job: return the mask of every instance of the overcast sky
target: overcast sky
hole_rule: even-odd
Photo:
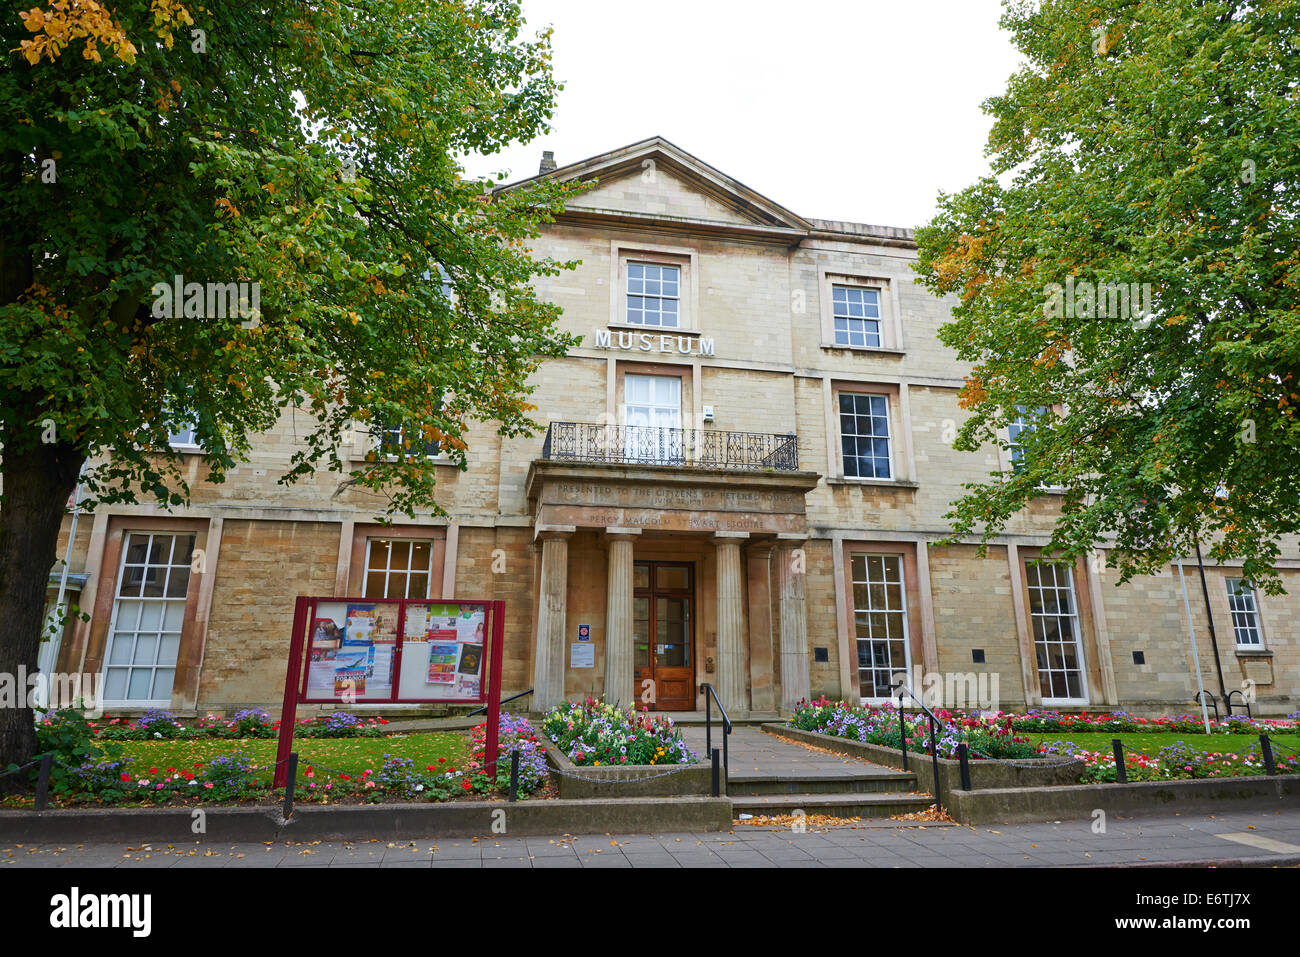
[[[1000,0],[804,0],[797,2],[710,0],[523,0],[530,28],[554,27],[555,74],[564,83],[550,133],[490,158],[472,157],[465,165],[474,176],[505,169],[512,181],[536,174],[542,150],[552,150],[561,166],[658,134],[801,216],[915,228],[931,216],[938,190],[956,191],[989,170],[983,151],[990,122],[978,104],[1003,89],[1020,58],[998,26]]]

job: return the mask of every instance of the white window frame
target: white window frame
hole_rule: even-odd
[[[1263,627],[1254,590],[1246,579],[1238,577],[1230,577],[1225,580],[1236,649],[1244,651],[1265,651]],[[1255,637],[1253,641],[1242,641],[1242,630],[1253,630]],[[1238,616],[1248,617],[1249,625],[1238,626]]]
[[[684,384],[681,377],[643,373],[628,372],[623,375],[623,401],[620,408],[620,420],[624,430],[624,457],[632,458],[639,445],[636,439],[636,429],[664,429],[675,430],[681,435],[675,448],[671,445],[665,446],[661,443],[658,448],[672,453],[661,457],[665,461],[679,463],[684,460],[686,451],[684,447],[685,436],[683,417],[683,400]],[[633,380],[658,380],[675,383],[676,406],[635,403],[630,401],[631,388]],[[628,411],[630,407],[653,409],[655,421],[659,421],[658,413],[675,411],[675,424],[665,425],[630,425]]]
[[[901,614],[903,634],[902,638],[904,659],[902,668],[895,666],[891,659],[890,673],[892,686],[892,676],[902,672],[910,683],[911,669],[910,635],[906,583],[906,571],[904,555],[897,553],[853,552],[849,557],[850,600],[853,610],[853,631],[852,646],[854,667],[858,676],[860,701],[864,704],[879,705],[892,700],[892,695],[877,696],[867,695],[863,690],[858,653],[860,643],[866,641],[870,646],[878,642],[888,645],[894,638],[878,638],[860,639],[857,634],[857,616],[875,613],[888,614]],[[887,608],[883,609],[858,608],[855,597],[857,585],[865,585],[868,590],[868,602],[870,602],[870,588],[873,583],[886,586],[886,600],[888,604],[888,589],[895,584],[889,581],[887,576],[881,581],[873,582],[870,576],[869,563],[872,558],[879,558],[887,562],[892,560],[897,562],[898,578],[897,587],[901,605],[900,609]],[[854,561],[860,558],[863,562],[865,580],[859,582],[854,571]],[[873,666],[865,670],[873,671],[878,670]]]
[[[367,537],[363,579],[361,591],[369,600],[379,601],[406,599],[427,599],[431,597],[433,556],[435,544],[433,539],[411,538],[389,538],[381,536]],[[382,570],[384,574],[384,592],[388,593],[391,578],[394,573],[405,575],[405,592],[403,596],[390,597],[370,596],[366,595],[372,569],[372,544],[378,541],[389,542],[388,562]],[[396,542],[405,542],[409,545],[406,569],[393,569],[391,562],[392,555],[391,545]],[[428,544],[429,564],[426,570],[413,569],[411,563],[416,544]],[[411,578],[415,574],[424,574],[426,578],[425,595],[410,595]],[[382,569],[374,568],[376,573]]]
[[[694,248],[645,244],[635,244],[612,240],[610,244],[610,260],[609,327],[642,332],[659,332],[685,336],[697,336],[701,333],[699,324],[698,253]],[[631,263],[678,267],[679,273],[678,297],[679,303],[678,325],[674,327],[661,327],[627,323],[627,266]]]
[[[383,435],[388,434],[396,434],[396,444],[400,447],[405,440],[405,427],[400,426],[395,429],[380,429],[372,434],[373,443],[372,447],[378,457],[385,461],[394,462],[399,461],[399,456],[383,453]],[[432,454],[426,452],[424,457],[431,461],[445,461],[447,457],[443,451],[441,442],[435,442],[439,451]],[[422,432],[417,437],[410,439],[413,445],[417,442],[425,442]]]
[[[198,444],[196,436],[197,423],[190,419],[175,423],[174,426],[183,426],[173,431],[173,425],[169,425],[169,432],[168,441],[171,448],[176,451],[190,453],[199,453],[203,451],[202,447]]]
[[[832,335],[835,346],[842,348],[881,349],[885,341],[884,314],[885,304],[881,289],[877,287],[839,283],[831,283],[832,298],[831,307],[833,324]],[[843,334],[846,340],[851,340],[855,331],[853,324],[858,322],[862,327],[860,333],[864,340],[874,336],[875,342],[856,343],[849,341],[841,341],[840,320],[846,325]],[[861,295],[864,315],[852,316],[853,294]],[[844,313],[840,312],[836,294],[841,290],[845,292]],[[868,301],[868,294],[874,296],[875,317],[865,314],[867,308],[873,304]],[[869,331],[867,325],[874,322],[874,332]]]
[[[902,355],[906,352],[901,315],[899,287],[905,283],[910,286],[912,277],[858,273],[823,265],[818,267],[818,291],[822,342],[822,349],[831,349]],[[834,289],[838,286],[870,289],[878,292],[879,312],[879,332],[880,344],[876,346],[843,344],[837,341],[834,324]]]
[[[1043,706],[1062,706],[1085,705],[1089,703],[1088,669],[1084,646],[1073,565],[1061,565],[1042,564],[1026,561],[1024,567],[1026,576],[1025,581],[1028,597],[1027,607],[1030,638],[1034,648],[1034,666],[1038,676]],[[1049,697],[1044,690],[1041,676],[1044,669],[1038,666],[1038,651],[1040,643],[1035,626],[1035,618],[1068,619],[1073,637],[1081,697]],[[1064,569],[1070,604],[1070,614],[1062,614],[1059,610],[1059,594],[1057,612],[1034,612],[1032,602],[1035,589],[1041,592],[1045,590],[1041,580],[1045,568],[1054,568],[1053,582],[1047,589],[1058,593],[1062,590],[1058,578],[1060,570]],[[1035,585],[1030,579],[1030,569],[1034,569],[1040,585]],[[1049,657],[1047,663],[1049,672],[1063,669],[1052,669]],[[1065,644],[1059,641],[1052,644]]]
[[[835,396],[834,411],[837,428],[837,437],[839,448],[839,461],[841,474],[846,481],[891,482],[898,481],[897,459],[894,438],[892,398],[892,393],[863,390],[840,389]],[[883,438],[886,442],[888,450],[889,475],[885,477],[875,476],[849,475],[848,458],[844,453],[843,448],[845,436],[841,403],[845,396],[881,398],[885,404],[884,420],[887,431]],[[883,437],[872,435],[864,437],[876,440]],[[854,438],[863,438],[864,436],[854,433]]]
[[[649,330],[670,330],[676,332],[683,328],[683,268],[680,264],[633,258],[628,258],[625,263],[625,278],[623,292],[623,322],[627,325]],[[639,296],[642,300],[651,299],[659,300],[660,306],[659,316],[663,317],[663,302],[675,302],[675,321],[673,325],[647,323],[644,318],[647,312],[642,308],[642,321],[634,321],[631,317],[631,300],[634,295]],[[651,280],[647,277],[642,277],[642,282],[655,281],[660,283],[660,293],[651,294],[644,291],[633,293],[631,286],[633,281],[632,270],[638,268],[659,270],[658,280]],[[675,285],[676,295],[667,295],[662,292],[665,270],[672,270],[676,273]]]
[[[180,657],[180,642],[183,638],[185,622],[184,612],[193,578],[193,562],[176,566],[171,561],[175,553],[175,545],[180,538],[193,538],[197,548],[197,536],[192,532],[171,532],[127,529],[123,531],[121,553],[117,575],[114,585],[113,606],[105,643],[100,675],[101,687],[104,691],[102,706],[117,708],[170,708]],[[139,626],[144,610],[144,603],[157,602],[162,604],[158,628],[152,633],[159,634],[159,645],[169,605],[179,604],[182,610],[181,629],[175,633],[178,637],[177,660],[170,666],[173,674],[172,686],[165,698],[107,698],[109,668],[127,668],[125,691],[129,693],[132,671],[142,667],[129,660],[125,665],[112,663],[114,646],[117,636],[122,601],[142,602],[134,628],[129,633],[132,637],[132,660],[140,632]],[[121,591],[131,539],[137,535],[146,536],[146,567],[161,567],[169,570],[174,567],[190,567],[185,597],[166,597],[165,593],[162,597],[122,596]],[[166,565],[156,566],[147,561],[155,537],[171,537],[172,541]],[[153,664],[149,666],[151,694],[158,669],[158,650],[156,646]]]

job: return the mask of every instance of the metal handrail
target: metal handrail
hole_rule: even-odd
[[[723,775],[724,781],[729,780],[729,758],[727,737],[733,733],[733,726],[713,686],[708,683],[704,683],[699,686],[699,692],[706,695],[706,751],[712,759],[711,734],[712,721],[711,714],[712,702],[717,704],[723,723]],[[714,797],[721,797],[716,781],[713,792]]]
[[[1253,718],[1250,707],[1250,703],[1244,693],[1239,689],[1234,689],[1226,693],[1225,700],[1225,704],[1230,711],[1231,699],[1234,694],[1242,696],[1242,701],[1245,706],[1248,718]]]
[[[1220,715],[1217,700],[1213,694],[1207,690],[1202,690],[1197,693],[1193,700],[1198,703],[1201,703],[1201,696],[1203,695],[1207,697],[1210,705],[1214,711],[1216,721],[1220,721]]]
[[[942,808],[940,789],[939,762],[937,751],[936,728],[942,723],[906,683],[900,679],[897,684],[891,686],[891,691],[899,690],[904,691],[916,702],[929,721],[930,743],[936,808]],[[906,728],[902,698],[900,693],[899,704],[900,730],[900,749],[903,756],[904,770],[906,770],[906,757],[907,751]]]
[[[503,699],[498,704],[503,705],[511,701],[524,697],[533,693],[534,689],[532,688]],[[484,713],[488,710],[488,705],[485,705],[470,711],[465,715],[469,717]]]

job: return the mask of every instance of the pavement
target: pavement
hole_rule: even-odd
[[[181,867],[219,868],[262,867],[550,868],[557,867],[848,867],[853,868],[1030,867],[1213,863],[1300,866],[1300,808],[1216,814],[1177,814],[1105,821],[1105,833],[1094,833],[1092,820],[993,827],[965,827],[939,824],[909,825],[889,820],[828,827],[807,826],[804,832],[736,825],[732,833],[518,837],[377,842],[252,843],[21,845],[0,846],[0,868],[115,868],[123,870]]]

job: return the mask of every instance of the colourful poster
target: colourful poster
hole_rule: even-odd
[[[376,614],[374,605],[348,605],[347,609],[343,640],[343,645],[369,645],[374,640],[372,636],[375,628],[375,620]]]
[[[455,682],[459,651],[459,646],[455,643],[434,642],[430,644],[427,678],[429,683],[442,684],[451,684]]]

